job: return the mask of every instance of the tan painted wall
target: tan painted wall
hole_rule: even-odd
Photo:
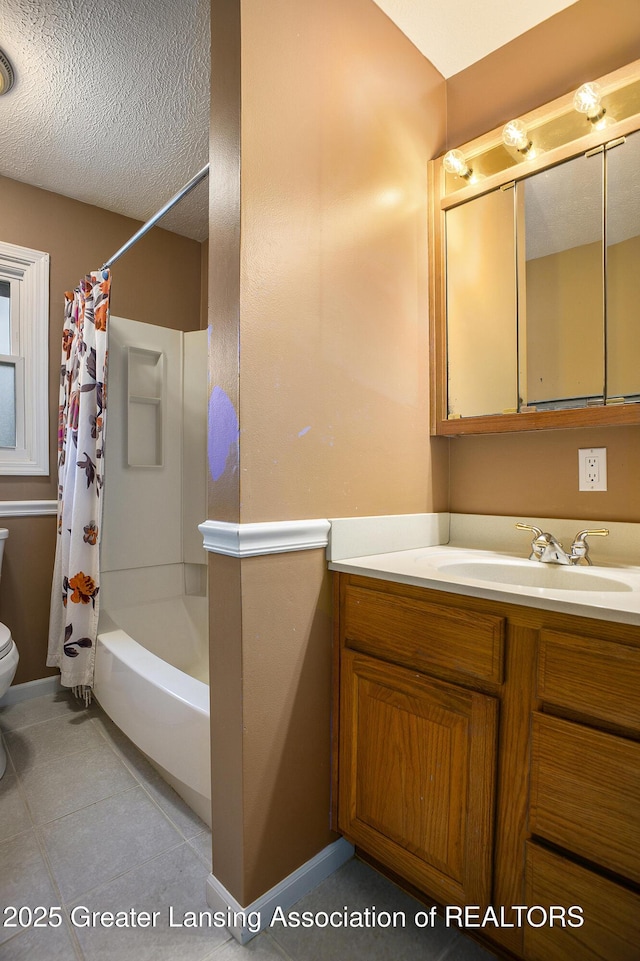
[[[527,386],[524,395],[528,404],[582,396],[602,396],[604,381],[604,337],[602,259],[602,243],[595,242],[526,261]]]
[[[608,306],[607,321],[608,357],[608,389],[610,396],[640,394],[640,325],[639,321],[640,303],[640,272],[637,267],[640,262],[640,235],[608,247],[607,254],[607,286]]]
[[[428,312],[426,164],[444,145],[444,80],[370,0],[274,0],[270,5],[242,2],[242,164],[232,156],[240,131],[232,110],[239,107],[237,68],[240,27],[237,0],[212,0],[213,51],[211,161],[222,172],[211,197],[210,272],[211,378],[232,400],[241,427],[239,464],[231,455],[219,481],[210,480],[209,517],[248,521],[445,509],[447,501],[447,444],[428,439]],[[245,906],[324,847],[329,841],[331,617],[329,583],[323,550],[238,560],[213,556],[210,563],[212,688],[213,872]],[[241,168],[241,217],[235,222]]]
[[[452,512],[531,517],[551,517],[640,522],[640,427],[619,427],[519,433],[457,438],[451,441],[451,473],[450,508]],[[578,448],[606,447],[608,462],[608,492],[578,492]]]
[[[602,76],[638,58],[640,31],[640,5],[637,0],[580,0],[451,78],[447,82],[448,146],[454,147],[575,89],[586,81]]]
[[[605,520],[640,521],[640,503],[637,480],[640,463],[640,429],[631,427],[537,432],[483,437],[461,437],[450,442],[450,510],[463,513],[591,518]],[[637,58],[640,47],[640,4],[635,0],[618,0],[614,5],[602,0],[581,0],[447,81],[449,145],[455,146],[533,108],[566,93],[583,82],[613,70]],[[578,492],[577,449],[600,445],[608,449],[608,492]]]
[[[0,500],[57,499],[56,437],[61,339],[65,291],[75,288],[85,272],[99,268],[141,225],[135,220],[0,176],[0,240],[45,251],[51,255],[50,277],[49,400],[50,406],[50,476],[28,478],[0,476]],[[179,329],[198,329],[200,322],[200,301],[201,244],[158,228],[152,231],[113,267],[112,313]],[[0,519],[0,525],[10,528],[0,585],[0,619],[10,627],[21,652],[16,684],[57,672],[45,667],[50,592],[55,544],[55,517]],[[148,280],[154,273],[160,278],[157,285]]]
[[[260,521],[285,518],[426,511],[446,504],[446,463],[431,448],[428,435],[428,305],[426,164],[444,145],[444,83],[440,75],[369,0],[313,2],[300,6],[281,0],[276,4],[243,4],[243,62],[241,471],[242,521]]]

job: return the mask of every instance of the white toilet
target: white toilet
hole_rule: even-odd
[[[18,652],[9,630],[4,624],[0,623],[0,700],[6,692],[14,679],[19,659]],[[4,545],[9,533],[7,529],[0,528],[0,572],[1,570]],[[0,738],[0,779],[5,772],[7,760],[6,754]]]

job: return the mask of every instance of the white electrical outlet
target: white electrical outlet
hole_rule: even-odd
[[[607,491],[607,471],[606,448],[589,448],[587,449],[579,449],[579,491]]]

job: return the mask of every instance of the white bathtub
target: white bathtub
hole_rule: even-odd
[[[185,573],[194,575],[189,565],[180,564],[103,573],[101,585],[101,610],[96,655],[94,692],[98,702],[112,720],[154,763],[166,778],[203,820],[210,824],[211,811],[207,604],[206,596],[184,594]]]

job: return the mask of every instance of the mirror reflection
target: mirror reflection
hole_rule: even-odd
[[[517,410],[517,328],[516,261],[514,200],[515,190],[511,189],[492,192],[447,211],[445,219],[446,237],[448,397],[448,418],[500,413]]]
[[[603,152],[582,156],[540,172],[517,185],[524,195],[524,234],[525,252],[524,295],[520,301],[520,371],[522,404],[539,409],[569,408],[604,402],[603,225]]]
[[[606,263],[607,310],[606,314],[607,334],[607,397],[610,402],[615,400],[640,401],[640,133],[636,132],[628,137],[625,142],[606,151],[607,174]]]

